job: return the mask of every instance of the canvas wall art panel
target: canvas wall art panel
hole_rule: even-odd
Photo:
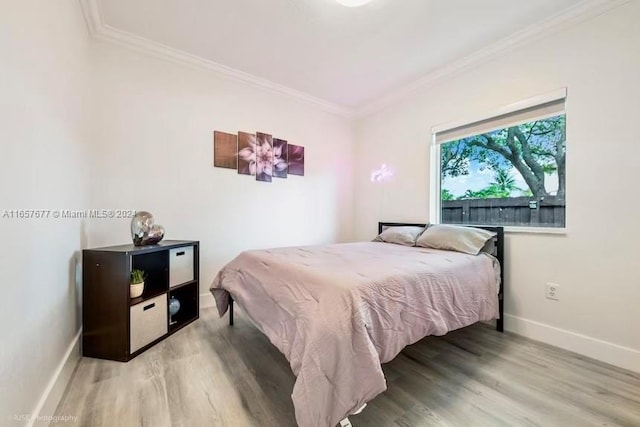
[[[237,156],[238,144],[237,135],[226,133],[224,132],[214,131],[214,166],[217,167],[233,169],[237,169],[238,165],[238,160]]]
[[[244,132],[238,132],[238,150],[237,154],[238,160],[238,164],[237,168],[239,174],[252,175],[256,175],[256,135]]]
[[[274,159],[273,154],[273,140],[272,135],[258,132],[256,134],[256,146],[255,150],[256,154],[256,181],[271,182],[272,180]]]
[[[273,138],[273,176],[281,178],[287,178],[288,160],[287,142],[288,141],[276,138]]]
[[[305,167],[304,162],[305,154],[305,150],[303,146],[288,144],[288,174],[295,175],[304,176],[304,171]]]

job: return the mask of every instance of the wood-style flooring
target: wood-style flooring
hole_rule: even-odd
[[[371,402],[361,414],[349,418],[354,426],[463,426],[640,426],[640,375],[508,333],[502,334],[481,323],[440,337],[429,337],[407,348],[384,368],[389,389]],[[205,309],[199,320],[127,363],[114,362],[87,358],[82,359],[57,410],[57,415],[76,416],[76,421],[65,422],[65,426],[73,425],[94,427],[163,426],[234,426],[286,427],[295,425],[293,406],[290,397],[295,379],[286,360],[238,309],[235,326],[229,328],[227,318],[219,319],[213,309]]]

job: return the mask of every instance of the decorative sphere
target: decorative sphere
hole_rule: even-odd
[[[170,299],[169,304],[169,312],[171,316],[175,315],[180,309],[180,304],[179,300],[172,296]]]

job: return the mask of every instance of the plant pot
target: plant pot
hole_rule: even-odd
[[[130,298],[136,298],[142,295],[144,290],[144,281],[140,283],[134,284],[130,284]]]

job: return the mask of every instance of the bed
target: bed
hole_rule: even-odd
[[[381,365],[393,359],[404,347],[430,335],[440,335],[476,322],[497,319],[497,330],[502,331],[504,284],[502,280],[504,236],[502,227],[478,227],[494,233],[492,254],[469,255],[463,253],[377,242],[364,242],[246,251],[225,266],[216,276],[211,286],[220,317],[228,311],[232,325],[234,300],[253,322],[286,357],[296,377],[292,398],[298,425],[302,427],[333,427],[347,416],[355,413],[387,387]],[[387,227],[426,226],[417,223],[379,223],[379,234]]]

